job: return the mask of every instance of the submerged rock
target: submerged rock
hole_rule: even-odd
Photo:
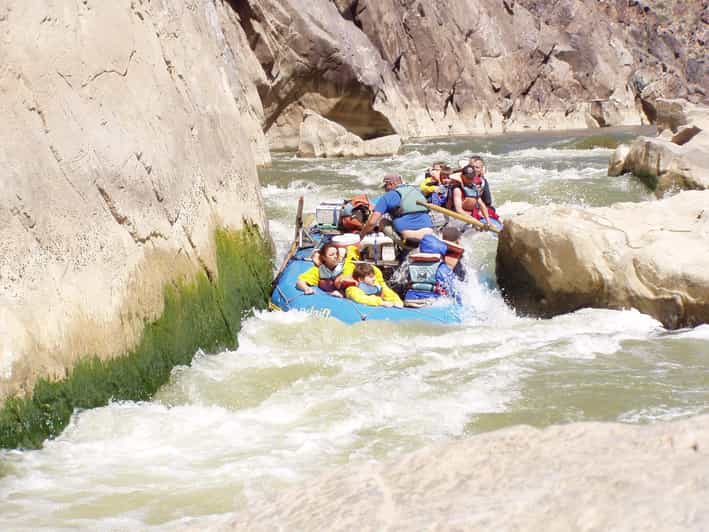
[[[709,415],[668,423],[640,426],[611,423],[577,423],[540,429],[518,426],[420,450],[386,463],[362,463],[349,465],[287,489],[268,501],[249,501],[248,509],[222,524],[198,523],[200,530],[554,530],[652,530],[694,531],[709,528]]]
[[[635,308],[658,319],[667,329],[709,323],[709,271],[707,260],[709,256],[709,191],[685,191],[671,198],[655,202],[617,204],[610,207],[585,209],[559,206],[537,207],[505,221],[505,230],[500,236],[497,257],[497,280],[508,301],[521,313],[548,317],[586,307],[610,308],[614,309]]]

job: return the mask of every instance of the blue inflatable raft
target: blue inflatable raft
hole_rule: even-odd
[[[318,317],[332,317],[349,324],[372,320],[385,320],[398,322],[415,320],[445,324],[462,322],[464,308],[453,300],[443,299],[431,306],[416,308],[390,308],[360,304],[348,299],[335,297],[315,287],[315,294],[307,295],[296,288],[297,277],[314,265],[310,257],[322,238],[319,232],[307,233],[309,238],[303,239],[302,220],[302,198],[296,223],[296,238],[281,268],[274,281],[270,304],[272,310],[283,311],[300,310]]]

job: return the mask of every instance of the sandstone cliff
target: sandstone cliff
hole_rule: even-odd
[[[297,148],[299,127],[306,110],[312,110],[364,138],[396,133],[406,137],[527,129],[564,129],[640,123],[654,118],[654,102],[657,97],[684,97],[698,101],[705,99],[709,80],[704,62],[708,9],[703,1],[629,2],[622,0],[562,0],[552,3],[535,0],[446,0],[434,3],[391,0],[247,0],[233,3],[263,75],[256,79],[264,108],[264,127],[272,148]]]
[[[113,356],[133,347],[140,338],[145,322],[162,314],[164,284],[205,271],[211,280],[216,274],[215,228],[239,229],[246,218],[266,228],[255,164],[269,161],[268,149],[261,128],[261,105],[252,80],[259,71],[240,50],[247,48],[246,39],[229,6],[214,0],[196,3],[180,0],[105,2],[46,2],[39,0],[10,0],[0,5],[0,112],[4,121],[0,141],[0,398],[31,387],[38,375],[61,377],[80,355]]]

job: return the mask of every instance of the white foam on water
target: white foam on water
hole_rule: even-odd
[[[532,203],[517,201],[505,201],[500,205],[496,207],[497,212],[502,218],[509,217],[515,215],[520,214],[534,207]]]
[[[661,421],[665,422],[688,417],[705,413],[706,409],[702,407],[687,408],[686,406],[679,407],[675,407],[659,406],[661,407],[634,409],[619,415],[618,421],[627,423],[640,424],[652,423]]]
[[[609,157],[614,150],[605,148],[581,149],[566,149],[549,147],[543,148],[532,147],[507,153],[504,157],[508,159],[541,160],[552,160],[582,158],[587,158],[591,156],[596,157]]]
[[[672,340],[681,340],[685,339],[700,340],[709,340],[709,324],[705,324],[689,329],[684,329],[676,331],[669,335],[665,337]],[[709,347],[708,350],[709,353]]]

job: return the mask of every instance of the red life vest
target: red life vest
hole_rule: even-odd
[[[339,223],[340,227],[343,231],[348,231],[355,232],[360,231],[366,222],[374,208],[374,206],[365,194],[355,196],[346,202],[341,214]]]

